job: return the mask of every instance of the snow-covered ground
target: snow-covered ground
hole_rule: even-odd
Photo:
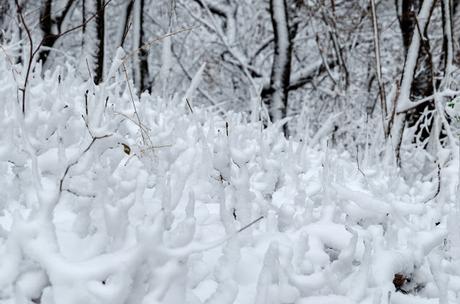
[[[437,196],[438,176],[423,180],[415,175],[409,183],[370,149],[364,151],[359,163],[347,153],[328,148],[325,137],[317,147],[311,147],[308,139],[286,141],[277,125],[264,129],[241,114],[217,115],[210,109],[193,108],[193,114],[181,97],[166,100],[143,94],[141,100],[132,98],[122,73],[113,68],[108,75],[110,81],[98,87],[80,80],[70,66],[41,77],[35,76],[29,84],[25,120],[16,98],[17,86],[10,68],[2,60],[0,70],[0,303],[82,304],[87,303],[243,304],[294,303],[300,304],[397,303],[460,303],[460,233],[459,214],[454,195],[442,187]]]

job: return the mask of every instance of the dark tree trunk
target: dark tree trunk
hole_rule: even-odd
[[[82,50],[84,47],[84,41],[86,30],[86,0],[82,0],[82,34],[82,42],[81,40]]]
[[[94,80],[95,84],[100,84],[103,80],[104,56],[105,25],[105,6],[102,0],[96,0],[96,15],[95,19],[97,36],[96,39],[96,54],[95,71]]]
[[[139,82],[140,88],[140,92],[150,89],[149,81],[148,58],[148,53],[144,46],[145,41],[144,40],[145,33],[144,30],[144,0],[139,0],[140,2],[139,9],[140,7],[139,18],[139,47],[140,47],[139,54],[139,65],[140,77]]]
[[[286,0],[270,0],[270,10],[271,18],[274,34],[274,45],[275,51],[273,61],[270,83],[271,93],[267,96],[269,107],[270,119],[273,121],[279,120],[286,117],[287,111],[289,86],[290,82],[292,46],[288,21],[288,9]],[[285,129],[286,134],[287,129]]]
[[[411,41],[415,26],[416,16],[418,9],[415,5],[419,2],[415,0],[402,0],[400,20],[400,26],[405,54],[406,55],[411,42]]]
[[[418,76],[414,78],[411,95],[414,97],[425,97],[433,94],[433,83],[432,79],[433,73],[433,69],[429,52],[429,41],[425,39],[422,39],[422,46],[421,46],[417,61],[417,70],[415,74]],[[417,19],[416,17],[422,5],[422,1],[418,0],[402,0],[401,7],[401,12],[399,17],[402,39],[403,37],[404,55],[406,55],[412,40],[412,35],[420,35],[419,31],[415,30],[417,25]],[[428,24],[427,27],[421,30],[423,31],[423,37],[428,38]],[[434,6],[430,9],[433,10]]]
[[[441,0],[442,15],[443,35],[443,51],[441,55],[443,67],[442,66],[442,71],[444,71],[444,75],[447,71],[448,60],[448,54],[452,54],[453,50],[451,44],[450,46],[449,41],[453,42],[453,38],[452,36],[453,30],[452,19],[453,21],[452,8],[452,0],[445,1]],[[447,5],[449,7],[446,7],[446,3]]]
[[[52,0],[45,0],[40,13],[40,28],[43,34],[42,46],[47,48],[53,46],[56,39],[52,32],[52,27],[53,23],[51,14],[52,10]],[[43,64],[45,63],[49,54],[49,49],[45,49],[40,51],[38,59]]]
[[[122,30],[121,39],[119,43],[120,46],[123,47],[125,40],[129,30],[131,17],[132,12],[134,3],[135,0],[130,0],[130,1],[126,7],[124,18],[124,20]]]
[[[38,55],[38,60],[45,64],[48,58],[50,52],[50,48],[52,48],[60,36],[62,29],[62,25],[65,18],[75,0],[69,0],[66,4],[60,15],[53,18],[52,13],[53,0],[44,0],[44,2],[40,12],[40,16],[39,25],[41,30],[43,34],[41,45],[42,47]],[[53,33],[53,26],[56,30],[56,33]]]
[[[422,44],[418,59],[417,69],[416,73],[417,77],[414,78],[411,95],[414,97],[425,97],[431,95],[433,91],[432,78],[433,69],[429,52],[429,41],[422,38]],[[421,1],[417,0],[402,0],[400,20],[400,26],[405,54],[406,55],[411,42],[412,37],[414,33],[420,35],[419,31],[416,27],[417,23],[416,17],[422,5]],[[428,25],[425,29],[421,29],[423,32],[423,37],[428,37],[427,35]]]

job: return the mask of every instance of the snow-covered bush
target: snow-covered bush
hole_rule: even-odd
[[[438,303],[457,303],[460,287],[458,210],[451,195],[442,195],[443,201],[436,201],[437,182],[418,181],[408,185],[390,168],[384,169],[371,151],[366,150],[358,163],[347,154],[325,148],[320,150],[311,148],[309,141],[287,141],[276,124],[265,129],[257,122],[251,122],[241,114],[218,115],[207,109],[194,108],[192,113],[181,98],[165,100],[144,94],[138,99],[132,95],[123,73],[118,72],[123,54],[120,50],[105,83],[99,86],[81,80],[70,66],[31,76],[27,98],[27,112],[23,117],[17,98],[17,76],[4,56],[0,61],[0,182],[2,193],[0,200],[0,303],[165,303],[169,304],[196,303],[390,303]]]

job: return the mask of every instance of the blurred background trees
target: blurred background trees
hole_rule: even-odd
[[[66,62],[78,67],[79,73],[98,84],[103,80],[119,46],[123,47],[127,55],[124,61],[128,77],[133,80],[136,95],[146,91],[166,98],[183,95],[198,72],[201,78],[194,97],[189,100],[196,105],[207,105],[224,114],[228,111],[242,112],[262,120],[265,125],[282,120],[286,135],[307,139],[319,134],[330,135],[331,144],[344,147],[352,153],[374,142],[390,142],[397,158],[401,157],[401,145],[406,143],[434,154],[448,143],[446,120],[450,125],[454,120],[442,109],[457,96],[460,55],[460,0],[397,0],[393,1],[363,0],[111,0],[3,0],[0,6],[1,41],[5,53],[17,63],[26,65],[30,57],[30,43],[34,43],[32,68],[51,69]]]

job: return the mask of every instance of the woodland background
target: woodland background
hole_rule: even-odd
[[[285,134],[311,137],[325,124],[331,129],[334,143],[347,147],[351,151],[365,144],[365,130],[376,130],[375,137],[382,141],[392,136],[398,160],[401,140],[427,148],[430,135],[437,118],[433,94],[442,91],[450,101],[456,96],[456,79],[458,72],[460,24],[460,2],[451,0],[433,1],[411,0],[381,1],[290,1],[286,0],[254,1],[157,0],[109,1],[72,0],[21,1],[3,0],[0,16],[2,33],[0,37],[9,47],[7,54],[14,63],[27,62],[33,70],[40,61],[43,71],[68,61],[75,66],[83,78],[93,79],[96,85],[102,81],[119,47],[123,47],[129,55],[124,61],[129,78],[134,82],[136,96],[145,91],[164,97],[185,93],[194,75],[200,72],[202,80],[194,96],[197,104],[211,106],[223,113],[229,110],[256,114],[265,122],[288,118]],[[441,126],[431,138],[443,138]]]

